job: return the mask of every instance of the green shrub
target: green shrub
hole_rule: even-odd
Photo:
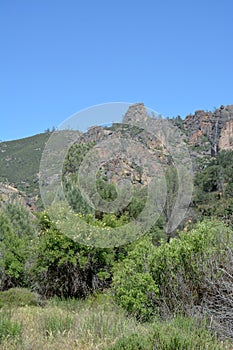
[[[145,320],[149,318],[154,313],[154,302],[159,294],[159,290],[153,278],[149,269],[149,261],[153,255],[155,247],[148,241],[144,240],[137,244],[135,249],[130,252],[128,256],[123,262],[118,264],[115,267],[113,279],[113,284],[115,291],[117,300],[121,306],[127,310],[131,314],[132,314],[138,318]]]
[[[198,304],[201,300],[203,291],[202,290],[203,283],[205,276],[209,274],[209,279],[213,278],[216,272],[212,271],[210,261],[223,264],[227,245],[232,243],[230,242],[231,232],[225,226],[220,223],[214,222],[200,222],[194,229],[189,232],[184,232],[180,233],[180,237],[171,239],[170,243],[162,242],[159,247],[155,247],[150,241],[145,239],[138,242],[133,250],[129,252],[128,257],[114,267],[113,284],[113,288],[117,302],[131,314],[143,320],[147,320],[158,313],[180,311],[184,312],[194,304]]]
[[[9,306],[15,307],[22,306],[32,306],[41,305],[41,302],[42,303],[38,294],[34,293],[27,289],[23,288],[12,288],[6,291],[0,292],[0,307]]]
[[[33,268],[33,282],[37,288],[38,292],[45,297],[49,297],[57,295],[59,297],[70,298],[74,297],[83,298],[91,293],[102,290],[110,284],[111,270],[116,255],[113,249],[105,249],[88,247],[80,244],[59,231],[45,212],[40,215],[40,223],[41,231],[39,235],[35,261]]]
[[[115,345],[106,349],[107,350],[153,350],[153,346],[150,338],[145,336],[136,334],[132,334],[131,336],[127,337],[123,337],[117,341]]]
[[[153,324],[153,325],[149,334],[133,334],[128,337],[124,337],[118,340],[114,346],[110,347],[105,350],[156,350],[154,349],[163,350],[201,350],[205,349],[218,350],[223,350],[224,346],[219,342],[215,336],[208,332],[204,325],[199,324],[195,319],[177,317],[168,322],[160,322]]]
[[[193,199],[193,205],[198,214],[204,217],[215,217],[222,221],[229,226],[233,227],[233,208],[232,204],[233,194],[233,151],[226,150],[218,153],[215,158],[202,159],[199,165],[194,181],[195,187]]]
[[[15,203],[9,203],[11,202],[0,205],[0,275],[0,290],[5,290],[14,287],[27,287],[29,284],[29,269],[32,249],[35,241],[35,234],[36,230],[35,225],[29,212],[22,205]]]
[[[164,350],[191,350],[210,349],[212,350],[223,349],[223,347],[220,343],[205,327],[194,319],[179,317],[177,317],[168,322],[161,323],[155,324],[153,334],[153,339],[152,341],[155,349]]]

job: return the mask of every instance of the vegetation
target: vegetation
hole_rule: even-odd
[[[11,310],[0,310],[0,326],[3,330],[1,338],[1,348],[7,350],[20,349],[18,350],[28,349],[73,350],[77,349],[82,350],[95,350],[99,349],[110,350],[121,350],[125,349],[129,350],[176,349],[212,349],[219,350],[230,349],[230,342],[223,343],[213,334],[208,330],[209,326],[195,319],[186,318],[179,316],[166,321],[154,320],[153,322],[144,324],[138,322],[133,318],[127,317],[122,309],[115,305],[114,301],[107,293],[90,297],[85,300],[70,299],[66,300],[54,298],[48,301],[46,305],[42,308],[37,306],[29,307],[16,307]],[[4,318],[5,322],[1,323]]]
[[[133,334],[127,337],[123,337],[119,340],[118,340],[114,346],[108,348],[107,350],[152,350],[156,349],[167,350],[188,350],[211,349],[220,350],[225,348],[217,339],[215,336],[210,334],[203,325],[194,319],[178,316],[167,322],[156,322],[151,325],[149,334]]]
[[[67,299],[60,304],[73,309],[70,298],[83,299],[96,292],[101,292],[107,288],[120,308],[124,309],[133,322],[144,329],[138,348],[143,346],[144,342],[153,348],[156,340],[160,347],[170,348],[174,342],[181,348],[188,349],[192,336],[198,338],[196,349],[201,344],[216,344],[216,349],[221,349],[221,343],[208,332],[205,320],[215,319],[210,328],[221,337],[232,338],[231,305],[232,284],[231,279],[233,267],[231,263],[233,242],[231,229],[216,220],[199,222],[192,230],[185,228],[176,238],[172,238],[169,243],[165,240],[154,243],[156,228],[139,240],[124,247],[115,249],[98,249],[80,245],[59,232],[54,224],[45,213],[38,214],[36,229],[34,219],[26,225],[26,234],[24,230],[25,220],[16,220],[11,228],[7,219],[7,208],[12,212],[25,215],[25,209],[15,204],[5,205],[0,212],[7,225],[2,225],[2,244],[1,290],[5,290],[0,296],[0,307],[9,310],[25,307],[44,307],[47,298],[56,296]],[[58,317],[50,313],[44,316],[39,331],[42,337],[52,338],[67,337],[72,333],[76,324],[71,311]],[[183,315],[185,322],[190,325],[193,335],[186,339],[170,321],[175,315]],[[126,337],[120,333],[110,340],[114,343],[118,337],[124,337],[115,344],[122,350],[126,346],[136,346],[138,338],[126,333]],[[195,314],[203,328],[199,339],[195,333],[200,327],[192,328],[190,318]],[[170,338],[166,338],[161,321],[166,319],[166,327],[171,327]],[[110,220],[105,216],[102,220],[114,226],[119,219]],[[17,245],[6,244],[8,235],[14,238]],[[41,297],[19,287],[26,286],[39,293]],[[148,336],[148,326],[154,336]],[[5,283],[6,279],[12,281],[10,286]],[[106,345],[110,346],[111,342],[106,339]],[[38,235],[32,233],[37,229]],[[222,308],[219,315],[220,304]],[[30,228],[32,234],[28,234]],[[29,244],[30,249],[25,248]]]
[[[0,312],[0,344],[4,343],[4,342],[7,338],[7,340],[12,346],[12,347],[18,344],[20,345],[22,341],[22,328],[21,324],[17,321],[13,321],[9,312],[5,312],[4,314]]]
[[[163,212],[157,222],[138,240],[120,247],[98,248],[82,245],[61,232],[45,210],[31,213],[23,203],[14,199],[0,200],[0,344],[5,349],[103,349],[107,350],[140,349],[230,349],[230,343],[233,339],[232,287],[233,265],[233,151],[223,151],[213,159],[202,158],[198,161],[193,199],[190,210],[190,217],[180,225],[179,230],[168,237],[165,228],[174,205],[177,193],[177,173],[172,164],[166,170],[167,197]],[[77,171],[84,157],[94,144],[73,144],[65,161],[63,171],[63,183],[67,201],[80,219],[95,227],[118,228],[135,219],[144,208],[148,189],[139,182],[133,186],[131,202],[115,214],[96,211],[84,200],[78,187]],[[22,190],[26,188],[31,194],[36,192],[36,182],[30,181],[34,176],[33,170],[26,173],[14,173],[13,156],[18,149],[28,160],[32,140],[40,149],[48,134],[31,140],[13,141],[9,149],[2,144],[4,159],[0,158],[0,163],[4,168],[1,180],[7,175],[10,166],[12,175],[11,181]],[[109,165],[105,163],[98,173],[96,187],[101,197],[110,203],[117,198],[116,184],[109,179],[107,175]],[[132,132],[135,137],[141,132],[136,127]],[[180,118],[176,117],[175,124],[181,124]],[[21,181],[24,176],[28,186]]]
[[[56,295],[62,297],[77,297],[82,298],[91,293],[101,290],[110,284],[111,269],[117,254],[112,250],[93,248],[81,245],[58,231],[56,227],[45,213],[41,213],[39,222],[40,230],[35,251],[35,261],[32,269],[33,273],[32,280],[38,292],[47,297]]]
[[[36,230],[33,218],[29,213],[22,205],[15,203],[4,203],[0,208],[0,249],[1,253],[0,258],[0,271],[1,275],[0,284],[0,290],[5,290],[12,287],[25,287],[29,285],[28,272],[31,263],[30,258],[33,246],[36,242],[35,237]]]
[[[205,164],[201,163],[199,166],[198,172],[195,179],[195,189],[193,203],[196,212],[200,215],[206,217],[214,216],[220,219],[228,226],[233,227],[233,151],[222,151],[214,158],[210,160],[208,159]]]
[[[223,274],[222,270],[231,272],[232,268],[229,263],[227,250],[232,251],[232,232],[222,225],[215,222],[202,222],[197,225],[196,228],[187,233],[180,233],[179,237],[172,239],[170,243],[162,242],[159,247],[155,247],[152,243],[145,239],[135,245],[135,248],[131,250],[126,258],[115,266],[114,270],[113,281],[117,301],[131,314],[142,320],[147,320],[157,315],[164,317],[168,314],[179,312],[189,314],[194,306],[203,304],[203,300],[211,292],[210,287],[213,282]],[[206,281],[209,281],[210,286],[206,286]],[[130,279],[126,276],[132,276]],[[230,288],[228,292],[230,296]]]
[[[10,289],[0,292],[0,308],[5,307],[11,307],[9,308],[15,307],[30,306],[43,305],[43,303],[40,297],[37,293],[34,293],[29,290],[25,288],[10,288]]]
[[[39,171],[39,166],[42,153],[45,145],[50,135],[49,133],[43,133],[34,136],[22,139],[0,143],[0,182],[8,182],[15,185],[19,190],[24,192],[28,196],[34,196],[39,194],[39,190],[38,179],[37,175]]]

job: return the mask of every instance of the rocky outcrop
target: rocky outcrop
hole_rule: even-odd
[[[99,173],[101,177],[106,178],[116,184],[121,180],[130,180],[131,183],[144,186],[150,181],[149,172],[159,174],[161,171],[160,166],[168,163],[166,151],[158,138],[154,135],[138,125],[142,125],[147,118],[147,111],[143,103],[138,103],[129,107],[123,119],[122,123],[114,123],[108,126],[94,126],[89,128],[87,132],[80,135],[78,142],[85,144],[89,142],[94,144],[100,160],[100,164]],[[147,159],[147,164],[145,172],[143,165]]]
[[[189,115],[183,120],[179,119],[180,123],[179,126],[186,135],[187,142],[190,146],[191,155],[194,159],[203,155],[215,156],[220,150],[229,149],[233,149],[233,105],[229,106],[222,106],[213,112],[208,112],[201,110],[196,111],[193,115]],[[105,140],[110,141],[111,147],[115,148],[118,140],[126,139],[127,140],[132,140],[132,147],[134,147],[134,142],[138,145],[140,144],[146,148],[151,157],[155,159],[164,165],[168,163],[167,156],[167,151],[163,144],[162,139],[157,137],[142,127],[135,126],[138,125],[143,125],[147,118],[147,110],[143,103],[138,103],[129,107],[123,119],[122,123],[115,123],[107,127],[95,126],[91,128],[84,134],[80,137],[79,142],[85,143],[88,142],[93,142],[98,150],[101,159],[106,159],[106,152],[110,150],[103,147]],[[144,173],[140,171],[140,161],[144,156],[142,149],[138,146],[131,162],[125,159],[122,155],[117,153],[106,162],[102,162],[100,170],[102,176],[107,178],[116,183],[120,179],[125,178],[130,179],[132,183],[138,183],[146,185],[147,181]],[[127,155],[127,146],[124,154]]]
[[[221,150],[228,149],[233,149],[233,105],[228,106],[222,106],[218,109],[213,112],[206,112],[202,110],[198,110],[192,115],[188,115],[183,122],[183,126],[187,136],[189,144],[198,151],[207,154],[214,156]]]
[[[10,200],[12,202],[19,202],[22,204],[26,205],[26,202],[18,189],[8,184],[0,182],[0,202],[2,203],[6,202]]]
[[[80,133],[79,143],[84,143],[93,142],[99,150],[100,154],[100,159],[105,158],[106,147],[103,147],[102,142],[109,141],[114,146],[115,140],[132,140],[131,145],[131,156],[122,156],[122,152],[120,152],[107,161],[101,164],[101,174],[115,182],[122,178],[130,179],[132,183],[137,183],[141,185],[146,185],[148,181],[145,174],[140,170],[141,162],[145,157],[143,151],[144,147],[147,151],[147,159],[151,156],[151,165],[153,159],[164,166],[170,163],[169,150],[164,146],[162,137],[158,137],[143,126],[147,118],[147,111],[143,103],[138,103],[129,107],[121,123],[115,123],[104,126],[93,126],[84,134]],[[26,205],[33,209],[36,205],[39,196],[38,173],[41,156],[44,146],[50,135],[48,134],[40,134],[25,139],[7,142],[2,142],[0,146],[0,199],[14,198],[22,196],[26,198]],[[180,117],[169,120],[177,125],[186,136],[187,142],[190,146],[191,155],[194,159],[206,155],[210,155],[214,156],[221,150],[233,150],[233,105],[222,106],[213,112],[199,110],[194,113],[187,116],[184,120]],[[58,173],[50,181],[57,181]],[[13,184],[13,187],[5,185],[5,182]],[[21,193],[18,193],[16,187],[19,189]],[[135,154],[132,153],[135,147]],[[134,143],[138,146],[134,147]],[[53,152],[57,152],[56,148]]]

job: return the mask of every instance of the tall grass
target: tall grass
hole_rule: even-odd
[[[203,350],[207,349],[216,350],[229,349],[205,330],[198,331],[198,327],[193,324],[192,320],[180,319],[176,319],[166,323],[156,320],[152,323],[142,324],[138,323],[134,318],[130,318],[125,315],[124,311],[114,304],[110,296],[106,295],[101,295],[84,300],[66,300],[52,299],[45,307],[33,306],[15,307],[11,312],[9,319],[9,323],[5,326],[7,330],[0,345],[0,349],[7,350],[85,350],[116,349],[137,350],[139,349],[146,350],[148,345],[153,344],[153,347],[148,349],[170,350],[177,349],[189,349],[184,347],[180,347],[174,348],[174,344],[179,344],[200,339],[201,348],[194,347],[190,349],[198,349]],[[3,318],[3,308],[1,314]],[[215,345],[211,347],[207,344]]]
[[[11,312],[8,310],[2,309],[0,315],[0,344],[4,343],[4,339],[5,341],[6,339],[12,343],[21,343],[22,339],[22,325],[17,321],[11,319]]]

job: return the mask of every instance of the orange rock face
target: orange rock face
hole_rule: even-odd
[[[229,120],[231,121],[227,121],[222,129],[222,130],[219,142],[219,149],[233,149],[233,120]]]
[[[194,115],[190,115],[186,117],[183,123],[184,129],[186,131],[189,143],[191,146],[196,147],[203,148],[203,153],[210,154],[214,156],[217,152],[221,150],[227,149],[233,150],[233,105],[228,106],[222,106],[218,109],[213,112],[207,112],[200,110],[196,111]]]

